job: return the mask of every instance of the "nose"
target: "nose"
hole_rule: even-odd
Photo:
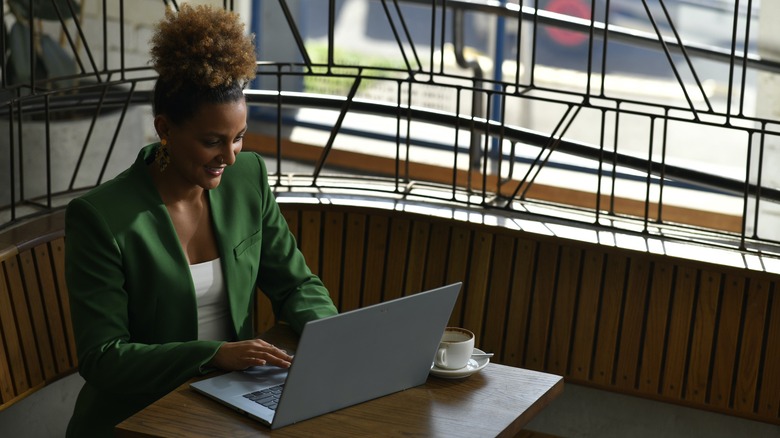
[[[234,164],[236,160],[236,155],[241,151],[241,146],[232,145],[228,145],[220,156],[219,155],[220,164],[225,164],[229,166]]]

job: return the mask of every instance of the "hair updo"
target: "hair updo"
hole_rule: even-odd
[[[178,13],[167,9],[165,18],[159,22],[151,41],[151,63],[159,76],[154,91],[153,112],[155,116],[164,114],[176,124],[191,118],[202,104],[229,103],[243,98],[243,88],[256,74],[256,59],[253,36],[244,33],[244,26],[235,13],[206,5],[193,7],[183,3]]]

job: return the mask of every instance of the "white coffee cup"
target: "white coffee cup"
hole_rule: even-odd
[[[455,327],[447,327],[444,332],[436,354],[434,360],[435,366],[442,369],[454,370],[464,368],[467,364],[473,352],[475,339],[474,334],[467,329]]]

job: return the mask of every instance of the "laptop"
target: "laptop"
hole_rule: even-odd
[[[190,385],[193,389],[275,429],[350,406],[423,384],[427,379],[435,353],[460,291],[461,282],[365,307],[307,323],[302,331],[292,365],[288,370],[272,366],[254,367],[244,371],[233,372],[195,382]]]

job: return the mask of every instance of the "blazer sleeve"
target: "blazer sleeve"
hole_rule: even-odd
[[[79,372],[89,384],[100,390],[121,394],[166,393],[192,377],[201,373],[201,369],[213,356],[222,343],[210,341],[171,342],[156,344],[134,342],[131,332],[131,318],[128,305],[130,298],[126,289],[122,249],[102,215],[86,199],[75,199],[69,204],[66,214],[66,279],[69,291],[72,319],[78,354]]]
[[[338,313],[323,283],[308,267],[302,253],[298,250],[294,237],[290,231],[270,188],[266,168],[262,158],[256,156],[262,169],[260,185],[261,189],[263,235],[262,246],[257,285],[269,298],[273,306],[273,310],[277,319],[289,323],[295,331],[300,332],[306,322]]]

